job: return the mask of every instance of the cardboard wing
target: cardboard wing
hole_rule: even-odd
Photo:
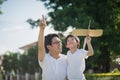
[[[71,34],[78,36],[85,36],[89,34],[90,37],[98,37],[102,35],[103,34],[103,30],[101,29],[93,29],[95,30],[91,29],[76,29],[72,31]]]

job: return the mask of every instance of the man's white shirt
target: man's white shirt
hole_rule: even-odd
[[[53,58],[49,53],[47,54],[45,54],[44,60],[41,62],[40,60],[39,63],[42,69],[42,80],[66,80],[67,72],[67,57],[65,55],[61,54],[58,54],[61,56],[57,59]]]

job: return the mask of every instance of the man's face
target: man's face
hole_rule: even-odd
[[[62,45],[61,41],[58,37],[54,37],[52,40],[51,46],[51,50],[54,52],[59,53],[62,51]]]

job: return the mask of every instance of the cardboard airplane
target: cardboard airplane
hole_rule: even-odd
[[[78,36],[85,36],[89,35],[91,37],[98,37],[102,35],[103,34],[103,30],[101,29],[93,29],[95,30],[91,29],[76,29],[72,31],[72,34]]]
[[[89,24],[88,29],[76,29],[71,32],[71,34],[75,35],[76,36],[85,36],[89,35],[91,37],[97,37],[102,36],[103,32],[103,30],[101,29],[90,29],[90,25],[91,21],[89,21]],[[85,49],[86,42],[85,38],[84,40],[83,49]]]

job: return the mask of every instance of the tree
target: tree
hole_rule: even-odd
[[[20,69],[22,73],[27,73],[25,72],[32,74],[33,74],[41,69],[38,63],[38,58],[37,57],[38,53],[38,49],[36,45],[35,47],[32,47],[29,49],[27,55],[25,52],[24,54],[20,56],[20,62],[21,66],[20,64],[21,69]]]
[[[12,71],[17,72],[17,70],[18,70],[20,66],[19,62],[19,58],[17,57],[21,54],[18,52],[14,53],[12,52],[8,52],[4,55],[3,56],[3,61],[2,65],[6,73],[11,72]]]
[[[104,33],[102,37],[98,38],[93,38],[93,44],[95,52],[95,57],[94,55],[93,60],[91,57],[91,66],[98,69],[102,67],[102,72],[109,72],[110,68],[110,55],[117,54],[119,54],[120,41],[120,37],[117,36],[120,36],[120,4],[119,6],[120,2],[119,0],[104,0],[106,1],[98,0],[61,0],[39,0],[43,2],[44,2],[45,6],[49,9],[51,9],[49,13],[48,14],[50,18],[47,22],[49,26],[50,23],[54,28],[55,30],[64,32],[65,30],[66,32],[67,28],[71,26],[72,27],[77,29],[80,28],[87,28],[88,26],[88,21],[90,20],[92,21],[91,28],[94,29],[100,28],[104,30]],[[37,23],[37,21],[34,22]],[[100,63],[97,63],[98,62]]]
[[[2,14],[1,8],[1,4],[2,5],[4,1],[8,1],[6,0],[0,0],[0,14]]]
[[[26,53],[22,54],[18,52],[13,53],[15,52],[8,52],[4,54],[6,55],[3,55],[3,61],[2,65],[5,71],[5,73],[10,73],[12,71],[16,72],[15,73],[19,72],[21,74],[25,74],[26,72],[32,74],[36,73],[34,72],[39,72],[41,69],[38,63],[38,58],[37,57],[38,53],[38,49],[36,45],[35,47],[33,47],[29,49],[27,55]]]

